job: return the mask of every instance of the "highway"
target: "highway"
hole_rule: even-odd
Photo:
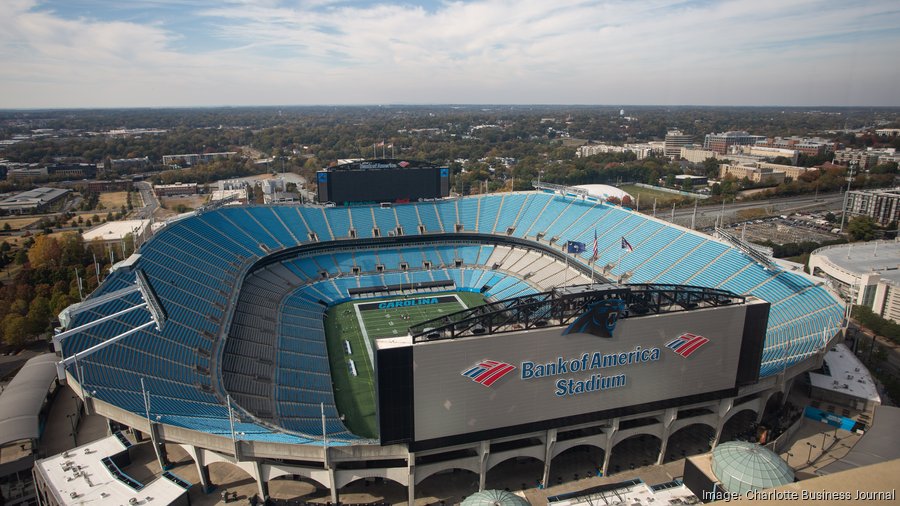
[[[757,208],[765,209],[769,215],[788,214],[798,212],[831,211],[836,213],[841,211],[844,195],[840,192],[812,195],[804,195],[763,200],[725,203],[724,208],[720,205],[698,206],[696,213],[696,227],[700,228],[712,226],[720,215],[724,215],[724,223],[729,223],[737,221],[736,212],[743,210]],[[690,226],[691,218],[694,212],[692,207],[675,209],[675,223],[684,226]],[[671,208],[667,209],[657,208],[655,217],[671,221],[672,212]],[[647,212],[651,210],[642,206],[642,211]]]

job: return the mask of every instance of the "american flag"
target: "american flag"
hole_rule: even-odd
[[[621,239],[621,249],[624,249],[628,251],[628,252],[632,252],[633,251],[633,247],[632,246],[623,236]]]
[[[599,257],[598,250],[598,238],[597,233],[595,228],[594,235],[593,250],[591,258],[592,263],[597,261]]]
[[[515,366],[502,362],[485,359],[469,369],[461,373],[463,376],[471,378],[475,382],[487,387],[491,386],[495,382],[507,374],[515,369]]]
[[[666,346],[685,358],[689,357],[693,353],[710,340],[706,338],[698,335],[686,333],[666,344]]]

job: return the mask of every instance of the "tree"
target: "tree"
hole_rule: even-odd
[[[830,223],[834,223],[837,221],[836,217],[832,212],[828,212],[824,217],[825,220]]]
[[[868,241],[873,239],[876,237],[877,229],[877,225],[871,217],[865,216],[856,216],[849,221],[847,230],[853,239],[859,241]]]
[[[28,250],[28,260],[33,268],[38,269],[46,267],[53,268],[58,267],[62,251],[59,244],[55,238],[47,235],[41,235],[36,238],[34,245]]]
[[[669,173],[666,178],[666,186],[669,187],[674,187],[676,183],[676,181],[675,174],[671,173]]]
[[[28,327],[26,319],[22,316],[15,313],[10,313],[3,320],[3,339],[5,343],[11,346],[21,346],[26,340],[28,336]]]
[[[35,335],[45,331],[52,316],[50,302],[46,297],[38,296],[33,299],[31,303],[26,317],[27,321],[27,326],[30,334]]]

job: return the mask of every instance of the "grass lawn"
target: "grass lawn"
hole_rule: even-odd
[[[369,349],[374,350],[374,340],[379,338],[406,335],[409,327],[424,321],[484,303],[482,294],[467,292],[410,295],[405,297],[390,297],[347,302],[328,308],[325,318],[326,341],[337,409],[345,417],[344,423],[351,432],[364,437],[377,438],[375,379]],[[349,362],[352,358],[358,375],[354,376],[350,373]],[[351,353],[347,355],[345,341],[349,341]]]
[[[116,211],[120,210],[122,206],[126,206],[128,192],[124,191],[117,192],[104,192],[99,195],[99,203],[103,205],[105,209]],[[138,202],[141,200],[137,197]],[[134,204],[134,199],[131,200]]]
[[[7,223],[12,230],[18,230],[24,227],[32,224],[40,220],[40,217],[24,217],[20,218],[7,218],[0,220],[0,228],[1,230]]]
[[[683,197],[679,195],[662,191],[644,188],[633,185],[624,185],[619,188],[633,196],[636,200],[640,195],[640,208],[648,210],[652,209],[654,199],[656,199],[657,210],[664,209],[667,205],[671,207],[673,201],[681,201]]]

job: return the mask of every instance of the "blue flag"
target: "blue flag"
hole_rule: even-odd
[[[567,241],[567,253],[572,254],[578,254],[584,252],[586,247],[585,243],[574,241]]]

